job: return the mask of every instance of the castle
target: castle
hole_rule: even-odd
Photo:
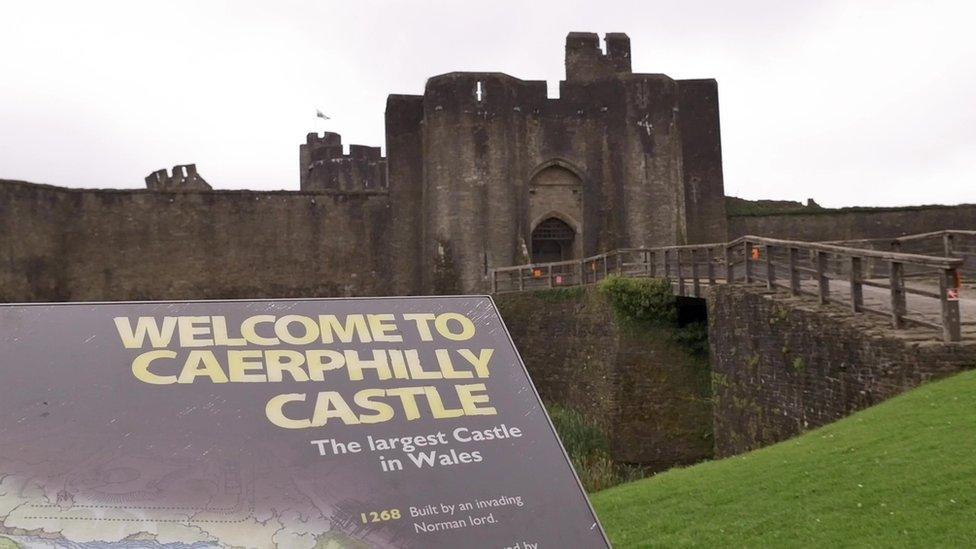
[[[191,163],[149,174],[142,189],[79,189],[0,179],[0,302],[29,302],[317,297],[487,292],[489,269],[527,263],[577,259],[619,248],[721,242],[748,235],[815,241],[884,238],[949,229],[974,229],[976,205],[833,209],[780,201],[747,201],[724,196],[717,88],[715,80],[675,80],[663,75],[633,73],[628,37],[608,33],[604,51],[596,34],[571,33],[566,40],[566,74],[557,98],[550,98],[545,81],[525,81],[500,73],[451,73],[429,78],[423,95],[390,95],[386,107],[386,158],[379,147],[343,145],[337,133],[309,134],[299,151],[300,189],[291,191],[213,190]],[[543,399],[596,417],[611,435],[613,459],[658,469],[752,449],[826,423],[920,383],[972,365],[972,344],[919,345],[917,339],[890,336],[863,318],[850,319],[833,310],[770,297],[765,286],[715,285],[707,304],[691,298],[679,301],[682,322],[707,320],[710,360],[689,352],[671,330],[655,326],[637,333],[600,292],[518,293],[499,295],[497,302]]]
[[[566,79],[560,83],[558,98],[550,98],[545,81],[524,80],[494,72],[455,72],[429,78],[423,95],[389,95],[386,107],[386,158],[378,147],[350,145],[347,152],[338,133],[309,134],[300,149],[300,191],[213,190],[192,164],[150,173],[144,189],[73,189],[0,179],[0,301],[35,301],[294,297],[486,292],[488,269],[508,265],[579,258],[617,248],[715,242],[747,234],[814,240],[884,237],[949,228],[969,228],[976,212],[969,206],[838,211],[803,206],[727,213],[739,203],[724,196],[717,85],[714,80],[675,80],[664,75],[633,73],[629,37],[608,32],[604,49],[594,33],[569,33],[565,48]]]
[[[546,81],[525,81],[500,73],[449,73],[429,79],[423,96],[390,95],[386,110],[387,158],[381,158],[379,148],[352,145],[344,156],[338,134],[309,134],[300,152],[302,190],[388,190],[396,231],[389,235],[397,252],[418,260],[400,287],[423,292],[481,292],[487,269],[521,262],[570,260],[617,247],[694,243],[724,240],[726,235],[717,91],[715,80],[674,80],[664,75],[632,73],[630,39],[623,33],[607,33],[605,53],[594,33],[569,33],[566,42],[566,80],[560,83],[559,99],[548,98]]]

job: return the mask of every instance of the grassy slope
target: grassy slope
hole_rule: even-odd
[[[677,470],[593,494],[592,502],[615,547],[688,546],[897,546],[976,546],[976,370],[933,383],[805,435],[745,455]]]

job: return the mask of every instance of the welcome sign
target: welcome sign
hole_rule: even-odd
[[[0,543],[19,547],[284,548],[443,547],[538,548],[609,546],[492,301],[486,297],[400,298],[26,305],[0,306]]]

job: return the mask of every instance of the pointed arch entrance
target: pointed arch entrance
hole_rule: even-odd
[[[528,234],[523,233],[529,244],[529,253],[532,262],[538,263],[560,261],[581,258],[583,253],[582,200],[582,179],[579,171],[568,162],[561,159],[553,159],[540,165],[532,172],[528,187],[529,203],[527,224]]]

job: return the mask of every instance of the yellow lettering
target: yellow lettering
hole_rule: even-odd
[[[310,379],[316,381],[324,381],[324,372],[341,368],[345,365],[345,358],[341,352],[330,350],[308,350],[306,354],[308,364],[307,365]]]
[[[268,346],[278,345],[281,342],[276,338],[270,338],[257,335],[256,328],[258,324],[270,323],[274,323],[275,319],[274,315],[256,315],[243,320],[241,327],[241,334],[249,343]]]
[[[367,316],[373,340],[377,342],[402,342],[402,336],[395,334],[388,334],[388,332],[395,332],[397,328],[392,314],[369,314]]]
[[[177,321],[175,317],[164,317],[161,329],[153,317],[138,317],[134,331],[127,317],[117,317],[113,319],[120,337],[125,348],[130,349],[140,348],[144,346],[147,335],[153,348],[162,348],[168,346],[172,338]]]
[[[359,334],[358,340],[364,343],[368,343],[372,341],[367,324],[366,319],[360,314],[347,315],[345,324],[340,323],[335,315],[320,315],[319,320],[321,335],[321,341],[324,343],[333,343],[336,335],[340,342],[347,343],[352,342],[356,334]]]
[[[356,393],[354,397],[354,402],[362,408],[377,413],[368,415],[360,414],[359,419],[361,423],[366,424],[378,423],[388,421],[394,417],[394,408],[387,403],[370,400],[374,397],[385,397],[386,391],[379,389],[365,389]]]
[[[474,336],[475,332],[474,324],[464,315],[457,313],[444,313],[437,316],[434,322],[436,329],[441,336],[452,341],[462,341],[470,339]],[[460,324],[460,332],[455,332],[451,331],[449,322],[453,320]]]
[[[278,395],[270,399],[266,406],[266,415],[270,422],[276,426],[288,429],[298,429],[311,427],[311,421],[307,419],[303,420],[297,420],[289,418],[284,414],[283,406],[291,402],[304,402],[306,399],[306,394],[292,393],[286,394]]]
[[[359,381],[364,379],[363,369],[372,369],[376,370],[378,380],[386,380],[392,378],[389,362],[385,350],[378,349],[373,351],[373,360],[362,360],[359,356],[359,352],[355,350],[346,350],[345,355],[346,367],[349,373],[349,379],[353,381]]]
[[[418,333],[422,341],[428,342],[433,340],[432,333],[429,324],[430,321],[435,319],[435,315],[427,313],[414,313],[410,314],[404,314],[403,317],[406,320],[411,320],[415,322]]]
[[[306,345],[318,339],[319,335],[319,325],[309,317],[297,315],[287,315],[278,319],[275,323],[275,333],[280,340],[288,344],[297,345]],[[296,323],[302,325],[305,333],[300,336],[294,334],[289,330],[289,326]]]
[[[443,402],[436,387],[430,386],[424,387],[427,398],[433,417],[439,419],[454,418],[464,415],[464,410],[459,408],[457,409],[448,409],[444,407]]]
[[[263,374],[250,374],[246,372],[249,370],[263,370],[263,365],[261,361],[262,355],[262,351],[258,350],[233,350],[228,352],[228,360],[229,380],[232,382],[265,382],[269,379]],[[257,359],[255,362],[248,359]]]
[[[185,364],[178,378],[178,383],[183,384],[193,383],[196,378],[200,376],[207,377],[214,383],[225,383],[229,381],[226,375],[225,375],[212,351],[206,350],[195,350],[190,352]]]
[[[214,338],[214,344],[218,346],[242,346],[246,345],[246,340],[243,338],[230,338],[228,335],[226,320],[224,316],[212,316],[211,321]]]
[[[309,381],[309,377],[301,366],[305,363],[305,355],[297,351],[291,350],[268,350],[265,354],[268,381],[275,382],[281,382],[283,377],[282,374],[285,370],[290,374],[294,381],[303,382]]]
[[[419,409],[416,400],[417,396],[425,394],[424,387],[404,387],[402,388],[394,388],[385,390],[388,396],[398,396],[401,400],[401,404],[404,410],[405,418],[410,421],[418,419],[420,415]]]
[[[213,346],[213,340],[209,338],[199,338],[196,336],[206,336],[210,334],[209,317],[203,316],[179,316],[178,322],[180,341],[180,346],[188,348],[209,346]]]
[[[489,404],[489,398],[487,394],[476,395],[475,392],[487,393],[485,384],[479,383],[480,384],[457,385],[456,388],[464,413],[469,416],[484,415],[497,415],[496,408],[489,406],[479,407],[479,404]]]
[[[442,374],[445,379],[451,379],[470,378],[474,375],[470,372],[460,372],[455,370],[453,366],[453,362],[448,351],[444,349],[437,349],[435,352]]]
[[[332,391],[326,391],[318,394],[311,423],[313,427],[318,427],[325,426],[330,418],[337,418],[343,421],[344,424],[358,424],[359,420],[343,398],[338,392]]]
[[[477,357],[470,349],[459,349],[458,353],[470,363],[474,367],[477,377],[482,378],[489,378],[489,363],[495,349],[482,349]]]
[[[159,385],[165,385],[172,384],[177,382],[177,376],[173,375],[162,376],[153,373],[148,369],[153,361],[162,358],[174,359],[177,355],[176,351],[162,350],[155,350],[141,354],[134,359],[132,363],[132,374],[139,380],[145,383]]]

